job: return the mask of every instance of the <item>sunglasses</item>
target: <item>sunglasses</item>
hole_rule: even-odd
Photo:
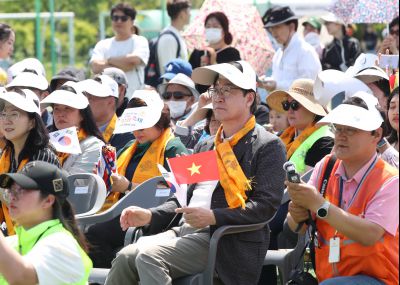
[[[285,111],[289,111],[290,107],[293,111],[297,111],[300,107],[301,105],[296,101],[294,100],[290,102],[288,101],[284,101],[282,102],[282,106]]]
[[[391,34],[389,35],[394,35],[399,36],[399,29],[395,30],[396,29],[391,29],[389,33]]]
[[[191,96],[193,94],[188,94],[178,91],[176,92],[166,92],[162,94],[162,98],[166,100],[170,100],[172,97],[177,100],[183,99],[183,98],[187,96]]]
[[[124,16],[113,15],[112,17],[111,15],[111,20],[115,22],[118,22],[120,19],[122,22],[126,22],[129,18],[129,16],[123,15]]]

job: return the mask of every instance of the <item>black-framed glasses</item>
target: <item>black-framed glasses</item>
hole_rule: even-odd
[[[237,89],[241,89],[240,87],[225,85],[227,86],[217,87],[212,87],[208,89],[208,94],[213,98],[217,97],[218,95],[223,97],[224,98],[230,97],[232,95],[231,91]]]
[[[293,111],[297,111],[300,107],[301,106],[300,103],[294,100],[290,102],[286,100],[282,102],[282,106],[285,111],[289,111],[289,109],[292,109]]]
[[[162,94],[162,98],[166,100],[170,100],[172,97],[176,100],[180,100],[187,96],[192,96],[192,94],[185,93],[178,91],[174,92],[165,92]]]
[[[335,125],[331,124],[330,127],[331,132],[336,135],[343,134],[347,136],[353,136],[354,134],[358,133],[359,130],[355,128],[342,126]]]
[[[129,18],[129,16],[125,15],[120,16],[116,15],[112,15],[114,16],[111,16],[111,20],[115,22],[118,22],[120,19],[122,22],[126,22]]]

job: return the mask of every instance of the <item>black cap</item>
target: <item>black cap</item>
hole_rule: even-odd
[[[33,161],[26,164],[20,172],[16,173],[8,173],[0,175],[0,188],[10,188],[13,182],[14,182],[24,189],[29,190],[37,190],[60,197],[64,199],[69,195],[67,175],[65,171],[60,169],[56,166],[47,162],[41,161]]]
[[[75,68],[76,67],[68,67],[63,69],[58,73],[54,76],[52,78],[50,82],[50,87],[51,91],[55,91],[56,81],[59,80],[63,80],[77,82],[84,80],[85,80],[85,74],[83,70]]]
[[[265,26],[263,27],[268,28],[290,21],[291,20],[299,19],[298,18],[290,8],[289,6],[279,6],[271,8],[265,13],[265,14],[263,18]]]
[[[118,84],[119,85],[123,85],[128,86],[128,80],[124,71],[118,68],[113,67],[109,67],[109,68],[104,69],[102,73],[103,74],[108,76],[115,80]]]

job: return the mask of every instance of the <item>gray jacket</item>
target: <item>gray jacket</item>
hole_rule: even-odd
[[[225,225],[238,225],[258,223],[271,219],[279,207],[283,193],[285,176],[282,166],[286,160],[285,149],[280,139],[260,126],[256,126],[253,130],[243,137],[233,149],[245,175],[253,181],[253,189],[247,193],[246,208],[229,209],[222,186],[218,183],[212,196],[211,207],[213,209],[217,224],[210,227],[210,236],[219,227]],[[231,235],[223,237],[219,244],[216,263],[216,271],[224,284],[235,285],[242,285],[257,284],[269,243],[269,228],[256,231]],[[152,209],[152,220],[150,224],[145,230],[145,234],[153,234],[165,230],[173,219],[177,222],[169,226],[176,226],[181,217],[176,218],[174,209],[180,206],[174,196],[161,206]],[[214,139],[210,138],[197,146],[194,152],[201,152],[210,150],[214,148]],[[188,202],[191,199],[195,185],[190,185],[188,191]]]

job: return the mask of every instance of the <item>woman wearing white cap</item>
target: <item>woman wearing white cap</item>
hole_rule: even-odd
[[[127,108],[148,107],[148,111],[155,115],[151,118],[144,118],[144,120],[151,120],[151,123],[144,122],[144,124],[153,126],[139,130],[133,132],[136,139],[128,143],[118,154],[117,164],[118,168],[117,174],[112,175],[113,182],[112,193],[107,198],[104,209],[108,208],[120,198],[122,194],[133,189],[139,184],[153,177],[161,175],[158,168],[157,164],[161,164],[168,169],[167,159],[175,157],[179,154],[188,154],[187,150],[181,142],[179,138],[175,138],[170,127],[170,117],[168,109],[155,91],[145,91],[135,91],[131,100]],[[109,268],[118,248],[123,246],[125,233],[120,226],[119,216],[109,222],[97,224],[89,228],[87,235],[88,240],[93,246],[90,255],[95,267],[105,268]]]
[[[55,153],[49,144],[49,137],[40,115],[39,101],[37,97],[32,91],[25,89],[18,89],[12,92],[0,93],[0,122],[1,131],[4,135],[6,140],[6,145],[0,159],[0,174],[5,173],[13,173],[23,168],[27,162],[34,160],[42,160],[60,166],[59,161]],[[0,212],[0,224],[3,230],[10,235],[14,233],[13,225],[9,216],[7,207],[3,203]]]
[[[351,66],[353,65],[357,57],[360,55],[361,51],[360,43],[356,38],[350,37],[346,34],[346,27],[343,21],[333,14],[331,13],[327,15],[322,17],[321,17],[327,29],[328,33],[334,37],[333,41],[324,48],[322,57],[321,62],[323,70],[330,69],[334,69],[338,70],[345,71]]]
[[[68,81],[57,90],[53,92],[40,103],[46,107],[50,105],[53,107],[54,124],[51,129],[54,131],[73,127],[77,128],[79,142],[81,150],[81,154],[77,154],[57,153],[63,169],[67,170],[70,174],[79,173],[92,173],[99,161],[102,148],[104,144],[103,138],[94,121],[87,97],[83,95],[80,90],[74,82]]]

